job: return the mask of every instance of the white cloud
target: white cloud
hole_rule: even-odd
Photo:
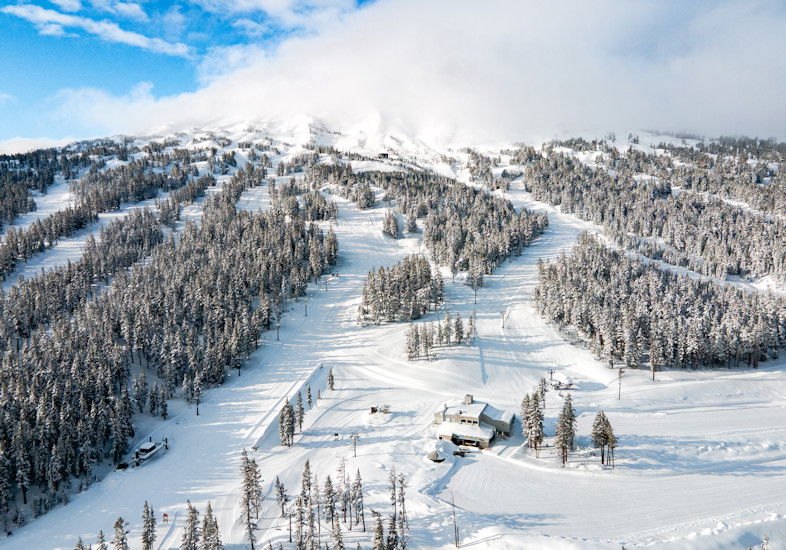
[[[38,30],[40,35],[49,36],[66,36],[67,34],[62,26],[55,24],[46,23],[48,24],[43,24],[37,25]]]
[[[50,0],[51,3],[57,6],[64,11],[73,12],[78,11],[82,9],[82,5],[80,0]]]
[[[246,35],[250,37],[259,37],[271,31],[271,26],[264,22],[261,23],[248,18],[240,18],[232,22],[232,26],[242,31]]]
[[[286,39],[274,53],[249,48],[214,50],[203,88],[196,92],[155,99],[148,88],[119,98],[97,90],[70,90],[60,96],[75,124],[86,124],[96,131],[144,133],[164,125],[175,128],[307,115],[316,117],[339,129],[373,122],[377,131],[397,131],[434,139],[468,141],[546,137],[562,132],[572,133],[647,128],[692,130],[709,134],[734,133],[784,136],[786,115],[786,8],[774,0],[707,2],[587,2],[576,0],[558,3],[451,0],[383,0],[342,19],[313,36]],[[229,68],[218,78],[222,58]],[[282,1],[282,10],[293,3]]]
[[[66,14],[29,4],[3,6],[0,11],[16,16],[34,23],[40,31],[45,34],[59,33],[64,27],[77,28],[94,35],[106,41],[125,44],[168,55],[187,57],[191,55],[189,47],[181,43],[172,43],[156,38],[152,38],[133,32],[121,29],[116,23],[109,21],[97,21],[87,18]]]
[[[186,19],[181,10],[180,6],[177,5],[172,7],[160,17],[166,36],[171,40],[178,40],[182,35],[186,27]]]
[[[0,141],[0,154],[7,154],[22,153],[42,148],[62,146],[75,141],[74,138],[70,138],[55,139],[42,137],[38,138],[27,138],[17,137]]]
[[[13,101],[16,97],[11,94],[2,92],[0,92],[0,106]]]
[[[305,28],[309,30],[320,28],[326,24],[335,20],[337,16],[350,12],[356,7],[356,0],[191,0],[192,2],[209,11],[221,14],[241,14],[262,13],[267,17],[273,19],[277,24],[287,28]]]
[[[112,7],[113,12],[126,18],[141,21],[147,21],[148,17],[140,5],[136,3],[116,2]]]

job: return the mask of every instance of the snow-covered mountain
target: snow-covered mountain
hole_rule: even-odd
[[[285,301],[239,369],[218,365],[225,378],[194,397],[193,378],[176,388],[166,417],[135,411],[125,462],[144,441],[167,442],[167,452],[138,466],[116,471],[112,460],[101,460],[91,469],[92,484],[74,482],[57,494],[69,496],[34,520],[17,490],[14,500],[29,520],[0,541],[0,549],[73,548],[79,538],[94,545],[100,529],[110,538],[118,516],[127,521],[131,548],[142,548],[144,502],[154,506],[158,520],[153,548],[179,548],[187,527],[187,501],[203,514],[210,503],[226,549],[249,548],[240,466],[244,449],[259,467],[263,500],[255,519],[256,547],[290,547],[290,517],[282,517],[273,480],[279,480],[296,503],[306,462],[321,489],[329,475],[335,488],[361,476],[365,527],[351,519],[336,521],[346,548],[372,548],[377,513],[389,534],[391,474],[404,476],[408,548],[664,548],[746,548],[768,537],[772,544],[786,544],[786,407],[786,362],[773,357],[754,368],[663,366],[651,381],[649,340],[636,368],[609,368],[603,346],[567,322],[563,327],[549,321],[536,301],[540,263],[561,260],[585,231],[637,262],[650,263],[688,279],[773,300],[772,325],[784,330],[782,265],[769,266],[751,250],[750,265],[727,277],[698,270],[716,259],[680,249],[670,239],[690,240],[680,235],[634,235],[659,244],[659,256],[625,242],[590,213],[536,199],[530,168],[542,157],[570,159],[587,178],[625,176],[629,161],[640,167],[625,180],[648,190],[666,180],[657,162],[668,163],[671,199],[693,192],[676,184],[680,166],[691,166],[680,147],[698,147],[698,139],[641,133],[606,141],[567,141],[526,148],[518,144],[476,144],[470,148],[356,131],[335,132],[315,120],[302,121],[239,126],[141,138],[112,138],[128,150],[102,152],[88,143],[64,148],[60,155],[74,154],[71,179],[58,172],[45,194],[33,192],[38,209],[20,214],[3,228],[3,238],[30,230],[85,195],[75,183],[109,171],[148,161],[142,172],[166,175],[182,169],[182,184],[210,174],[217,180],[188,198],[177,186],[94,213],[97,219],[30,253],[4,277],[7,300],[19,281],[82,259],[101,230],[147,206],[161,215],[164,200],[177,201],[178,219],[162,226],[161,248],[188,238],[194,227],[218,217],[217,196],[248,213],[248,225],[260,224],[264,211],[290,208],[278,221],[287,225],[307,210],[306,193],[317,193],[337,206],[336,218],[307,220],[338,238],[339,260]],[[411,322],[358,322],[368,272],[416,254],[426,256],[445,284],[441,302],[413,324],[441,328],[446,315],[474,321],[474,334],[459,344],[436,345],[419,360],[407,353]],[[516,219],[548,219],[548,226],[516,250],[491,252],[471,230],[450,243],[469,259],[450,266],[438,259],[435,244],[455,231],[454,217],[435,220],[441,196],[435,192],[432,211],[417,212],[416,194],[456,186],[476,192],[462,219],[486,231],[497,222],[512,236]],[[517,415],[510,437],[497,436],[493,446],[456,456],[454,443],[437,439],[434,414],[466,396]],[[781,213],[759,206],[707,190],[706,215],[718,208],[718,231],[722,231],[726,204],[740,224],[769,223],[755,242],[766,249],[783,228]],[[536,454],[522,435],[521,403],[545,379],[551,389],[545,393],[543,447]],[[576,413],[576,446],[565,465],[558,459],[553,435],[568,393]],[[115,285],[158,261],[155,251],[96,281],[87,302],[119,291]],[[615,468],[604,466],[590,436],[599,411],[609,418],[617,439]],[[307,403],[291,447],[280,443],[280,412],[299,395]],[[747,155],[751,171],[762,170],[760,186],[779,185],[783,163]],[[163,386],[165,366],[154,364],[131,357],[129,386],[141,371]],[[334,526],[323,517],[314,519],[320,543],[336,549]],[[373,195],[373,206],[361,208],[355,192],[366,184]],[[402,192],[382,175],[403,174]],[[391,214],[397,219],[399,239],[388,235]],[[663,249],[686,254],[672,266]],[[482,261],[482,283],[473,282],[475,261]],[[30,487],[31,499],[47,494],[45,485]],[[411,216],[416,218],[417,231],[403,230]],[[610,318],[622,317],[621,309],[604,311]],[[8,468],[18,467],[8,449]],[[709,303],[706,316],[720,315]],[[57,472],[65,487],[69,473]],[[705,153],[723,160],[723,151]],[[428,459],[434,450],[443,462]],[[481,212],[495,223],[483,224]]]

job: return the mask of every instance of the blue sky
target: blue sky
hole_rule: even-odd
[[[12,150],[8,138],[82,138],[117,134],[145,134],[207,126],[319,119],[337,130],[396,133],[454,143],[532,139],[650,129],[697,132],[706,135],[746,135],[786,137],[786,4],[781,0],[556,0],[182,0],[178,4],[156,0],[0,0],[0,150]]]
[[[124,95],[141,83],[151,83],[153,96],[158,97],[194,91],[204,84],[207,67],[216,63],[214,53],[251,46],[269,51],[286,38],[317,32],[320,26],[358,8],[369,0],[195,0],[176,3],[153,0],[23,0],[0,3],[0,140],[18,136],[78,137],[91,131],[90,126],[75,124],[72,117],[60,112],[60,92],[65,89],[94,88],[113,95]]]

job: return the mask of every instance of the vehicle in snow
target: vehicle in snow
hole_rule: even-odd
[[[152,459],[164,453],[168,448],[168,441],[165,437],[163,441],[157,443],[152,441],[151,437],[148,442],[143,443],[134,451],[134,457],[130,463],[134,466],[139,466]]]

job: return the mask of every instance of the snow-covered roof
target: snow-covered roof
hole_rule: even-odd
[[[460,415],[470,417],[479,418],[480,415],[484,410],[487,405],[485,403],[477,402],[470,404],[462,404],[450,406],[445,410],[445,415]]]
[[[492,419],[510,424],[513,419],[514,413],[511,409],[502,410],[487,404],[483,412],[487,416]]]
[[[494,429],[486,424],[482,424],[478,425],[453,422],[443,422],[437,426],[438,435],[443,436],[454,436],[471,438],[476,439],[491,440],[494,435]]]

